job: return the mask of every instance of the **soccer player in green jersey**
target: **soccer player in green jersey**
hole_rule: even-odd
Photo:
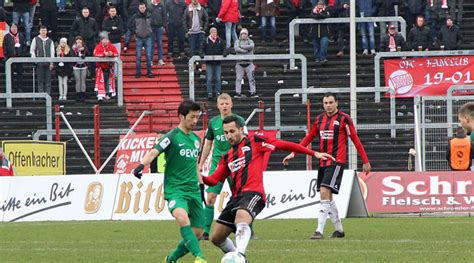
[[[245,120],[240,116],[232,113],[233,104],[230,95],[226,93],[223,93],[217,97],[217,105],[220,115],[216,116],[209,121],[205,136],[205,140],[201,155],[199,166],[199,170],[202,171],[205,162],[211,150],[212,146],[214,146],[212,153],[212,161],[209,174],[212,174],[215,170],[223,154],[227,153],[231,147],[226,138],[223,128],[223,119],[228,116],[232,115],[238,118],[243,127],[245,124]],[[216,185],[207,188],[206,204],[205,211],[205,224],[203,238],[204,240],[208,240],[211,226],[214,218],[214,206],[217,196],[221,191],[224,183],[222,181]],[[230,183],[230,178],[228,178],[228,182]],[[244,134],[247,134],[246,129]]]
[[[140,164],[135,169],[133,173],[137,178],[141,178],[143,169],[147,165],[161,153],[165,152],[166,164],[164,175],[164,196],[168,203],[169,210],[180,226],[180,231],[182,239],[175,250],[170,253],[163,261],[167,263],[176,261],[190,251],[195,258],[195,263],[201,263],[206,262],[203,257],[199,244],[199,240],[202,235],[205,218],[197,172],[197,164],[201,143],[201,139],[192,131],[195,127],[198,121],[200,114],[200,105],[190,100],[185,100],[179,105],[178,114],[180,121],[178,127],[172,130],[162,137],[152,150],[147,153]]]

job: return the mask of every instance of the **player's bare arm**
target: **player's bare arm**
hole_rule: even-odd
[[[200,160],[198,164],[198,172],[201,172],[204,164],[210,153],[210,151],[212,147],[213,141],[211,140],[205,139],[205,143],[204,143],[200,158],[198,159]]]

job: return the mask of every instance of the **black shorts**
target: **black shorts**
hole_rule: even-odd
[[[260,193],[256,192],[243,192],[242,194],[236,197],[231,197],[231,198],[217,220],[217,222],[232,228],[235,233],[235,220],[236,214],[238,209],[243,209],[250,213],[253,219],[262,211],[265,206],[265,203]]]
[[[320,191],[320,187],[323,186],[330,188],[332,193],[337,194],[339,193],[339,190],[341,185],[344,169],[342,164],[337,164],[333,165],[324,167],[320,167],[318,171],[317,186],[317,191]]]

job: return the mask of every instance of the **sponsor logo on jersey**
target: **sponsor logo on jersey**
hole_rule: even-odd
[[[332,130],[321,130],[320,133],[320,138],[323,139],[333,139],[334,135],[334,131]]]
[[[87,188],[86,195],[86,197],[84,207],[85,212],[91,214],[96,213],[100,207],[102,200],[103,192],[104,188],[101,182],[93,182],[92,183],[91,182]]]
[[[244,167],[245,167],[246,162],[245,161],[245,157],[242,157],[228,163],[228,167],[231,172],[235,172],[239,170]]]
[[[180,155],[184,157],[191,158],[197,158],[199,153],[199,149],[181,149],[179,152]]]
[[[272,150],[275,150],[275,146],[271,144],[264,142],[262,142],[262,147],[264,147],[268,148]]]
[[[162,149],[166,149],[170,144],[171,142],[169,138],[167,137],[165,137],[159,144],[159,145]]]
[[[216,138],[216,140],[223,142],[226,142],[227,140],[225,135],[217,135]]]
[[[242,152],[244,153],[251,150],[249,146],[243,146],[241,149]]]

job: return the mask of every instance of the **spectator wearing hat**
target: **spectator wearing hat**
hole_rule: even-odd
[[[446,24],[442,27],[438,35],[438,41],[440,46],[444,46],[445,51],[446,50],[455,50],[459,49],[462,41],[462,35],[460,29],[457,25],[455,25],[452,17],[448,16],[446,20]]]
[[[328,24],[321,23],[317,23],[312,25],[311,29],[311,33],[314,50],[315,61],[318,63],[327,63],[327,52],[329,37],[329,28]],[[311,17],[317,19],[324,19],[329,17],[329,14],[323,1],[320,0],[312,10]]]
[[[56,64],[56,74],[58,78],[59,94],[59,101],[67,100],[68,86],[68,79],[71,74],[72,69],[71,67],[71,63],[60,62]],[[72,52],[67,42],[67,38],[63,37],[60,40],[58,45],[56,49],[56,56],[61,58],[68,57],[72,57]]]
[[[3,45],[3,52],[6,60],[13,57],[25,57],[27,54],[27,50],[25,37],[22,33],[18,32],[18,26],[14,23],[12,23],[9,30],[9,33],[4,36]],[[16,92],[23,92],[22,88],[23,86],[23,68],[22,63],[12,63],[12,69],[13,91]]]
[[[280,14],[279,4],[280,0],[257,0],[255,7],[256,16],[261,16],[261,23],[260,27],[261,31],[262,41],[268,41],[266,34],[266,29],[267,25],[270,25],[271,31],[271,41],[274,42],[276,41],[277,30],[276,27],[276,17]]]
[[[97,99],[101,102],[104,98],[108,100],[116,95],[115,88],[115,80],[113,72],[114,66],[113,68],[114,62],[96,62],[96,73],[95,90],[97,93]],[[107,32],[100,32],[100,41],[95,48],[93,53],[95,57],[118,57],[118,51],[115,46],[110,43]]]
[[[235,93],[234,98],[241,98],[246,96],[241,93],[241,87],[244,74],[246,74],[249,82],[250,90],[250,97],[254,98],[258,98],[258,95],[256,94],[255,71],[255,67],[252,60],[240,60],[236,62],[236,80]],[[242,28],[240,32],[240,36],[238,40],[234,44],[234,48],[237,55],[253,55],[255,46],[253,41],[249,37],[247,28]]]
[[[400,51],[405,50],[405,39],[402,35],[398,33],[395,25],[391,23],[388,27],[388,33],[383,36],[380,42],[380,46],[379,48],[380,52],[386,52],[391,51],[389,52]]]

